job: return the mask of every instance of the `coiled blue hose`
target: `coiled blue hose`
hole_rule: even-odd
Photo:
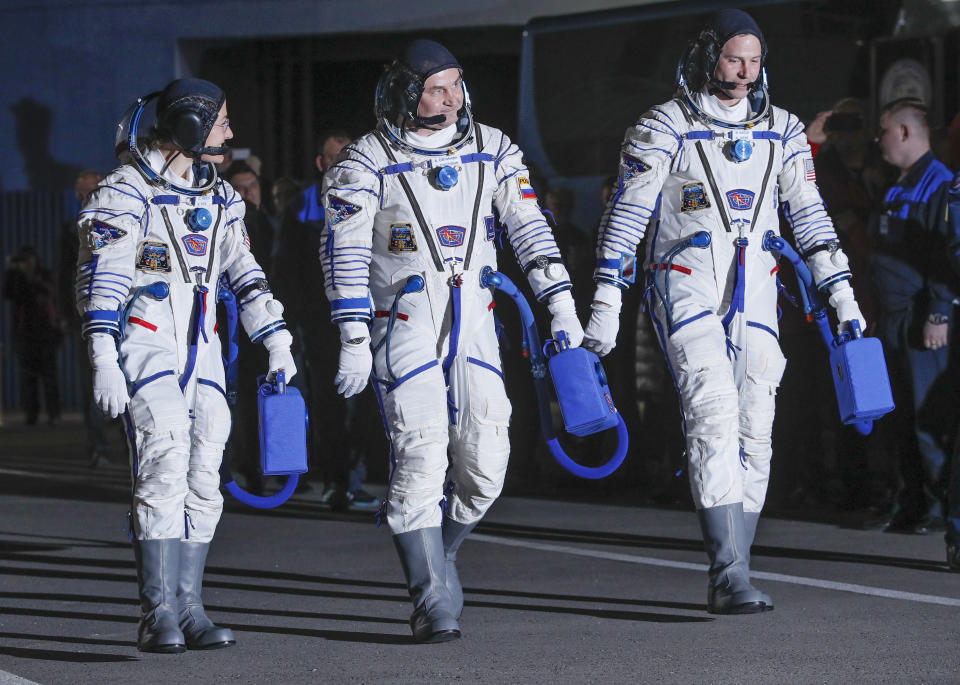
[[[522,346],[525,354],[529,356],[537,399],[542,434],[551,453],[557,462],[572,474],[585,479],[602,479],[616,471],[625,459],[629,444],[628,432],[622,416],[617,412],[617,429],[618,444],[615,453],[607,463],[598,467],[588,467],[578,464],[566,454],[553,430],[550,408],[551,395],[548,377],[547,359],[543,351],[532,310],[523,295],[509,278],[485,266],[481,273],[481,286],[495,288],[509,295],[518,308],[521,316],[522,326]]]

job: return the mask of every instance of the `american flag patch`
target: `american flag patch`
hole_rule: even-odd
[[[804,161],[805,175],[806,181],[816,181],[816,176],[815,171],[814,162],[812,158],[806,158]]]

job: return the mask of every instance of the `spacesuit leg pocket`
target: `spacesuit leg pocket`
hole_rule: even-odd
[[[738,408],[738,396],[731,365],[725,354],[726,337],[719,319],[711,314],[684,327],[667,339],[666,346],[680,395],[685,428],[690,485],[698,507],[711,507],[740,502],[742,495],[736,423]]]
[[[189,420],[187,407],[175,376],[171,374],[159,378],[138,388],[131,399],[128,409],[134,430],[135,452],[134,509],[136,532],[139,539],[155,539],[180,537],[184,528],[183,503],[186,491],[189,448]]]
[[[743,451],[744,495],[744,510],[748,512],[759,512],[762,508],[769,478],[772,453],[772,430],[775,412],[776,392],[785,370],[786,360],[775,337],[761,329],[748,329],[746,352],[747,361],[745,379],[740,390],[740,400],[741,408],[739,422],[740,443]]]
[[[454,520],[466,524],[478,521],[498,497],[503,487],[509,456],[509,426],[512,406],[506,394],[498,359],[487,354],[484,361],[477,350],[476,357],[469,355],[460,358],[464,363],[457,368],[463,375],[455,381],[462,384],[465,391],[456,393],[460,399],[460,422],[454,447],[449,478],[453,486],[449,513]]]
[[[445,385],[440,367],[434,366],[404,382],[392,390],[379,385],[379,393],[392,447],[394,463],[387,499],[387,521],[393,534],[440,525],[440,509],[438,505],[442,498],[443,483],[447,467],[448,425]]]
[[[185,508],[188,517],[186,535],[191,541],[208,542],[212,538],[223,507],[223,499],[219,488],[220,482],[219,472],[224,446],[230,435],[231,417],[227,403],[219,389],[205,383],[198,383],[187,478],[188,491],[185,497]]]

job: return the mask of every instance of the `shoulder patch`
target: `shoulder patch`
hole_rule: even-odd
[[[463,245],[466,229],[460,226],[448,225],[436,229],[437,234],[441,244],[446,247],[457,247]]]
[[[207,237],[199,234],[188,234],[181,238],[187,252],[193,256],[202,256],[206,254],[208,241]]]
[[[362,210],[360,206],[347,201],[334,195],[328,195],[328,201],[330,221],[331,225],[335,225],[341,222],[349,219]]]
[[[754,192],[744,189],[737,189],[726,192],[726,196],[730,207],[735,210],[744,211],[751,209],[755,196]]]
[[[98,219],[91,219],[83,224],[87,232],[87,239],[89,247],[93,250],[98,250],[108,245],[118,241],[122,238],[127,235],[126,231],[111,225]]]
[[[149,272],[167,273],[171,271],[171,266],[169,256],[169,248],[165,243],[146,241],[139,246],[136,269]]]
[[[397,254],[415,252],[417,251],[417,243],[410,223],[392,223],[390,227],[390,235],[388,249],[390,253]]]
[[[626,181],[642,174],[650,170],[651,166],[637,158],[623,153],[622,158],[623,171],[622,169],[623,180]]]
[[[519,194],[521,200],[530,200],[537,201],[537,196],[533,187],[528,177],[526,176],[516,175]]]
[[[815,168],[813,159],[809,157],[804,159],[805,178],[807,181],[811,181],[815,182],[816,180]]]

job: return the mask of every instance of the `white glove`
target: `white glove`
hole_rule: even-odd
[[[593,302],[591,305],[592,313],[584,333],[583,345],[601,357],[607,355],[616,346],[616,339],[619,328],[619,315],[621,307],[622,293],[619,288],[600,282],[597,286]]]
[[[346,322],[340,324],[341,334],[341,347],[338,370],[335,380],[339,393],[348,398],[360,393],[366,386],[372,369],[372,354],[370,346],[369,330],[366,325],[360,322]]]
[[[262,341],[269,354],[268,367],[268,375],[272,374],[277,371],[283,370],[285,375],[285,382],[289,383],[298,372],[290,349],[292,344],[292,336],[289,331],[284,329],[271,334]]]
[[[100,410],[115,418],[124,411],[130,400],[127,387],[127,381],[118,363],[118,353],[115,339],[111,335],[104,333],[93,333],[88,339],[88,352],[93,372],[93,391],[94,401]]]
[[[555,340],[559,331],[564,331],[568,338],[570,348],[579,347],[584,337],[582,326],[576,314],[574,299],[569,291],[563,291],[552,296],[548,303],[548,309],[553,317],[551,323],[551,334]]]
[[[863,333],[866,329],[866,322],[854,297],[853,289],[844,281],[838,289],[830,296],[829,301],[830,305],[834,307],[837,313],[838,323],[837,330],[838,334],[842,334],[848,327],[848,322],[855,320],[859,321],[860,329]]]

